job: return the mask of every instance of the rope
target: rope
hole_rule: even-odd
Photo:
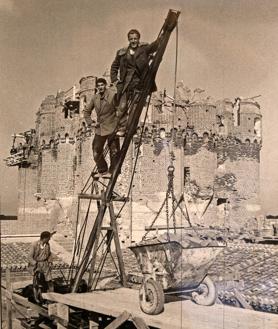
[[[174,128],[175,121],[174,123],[174,121],[176,113],[176,95],[177,79],[177,75],[178,57],[178,23],[176,26],[176,40],[175,57],[175,63],[174,80],[174,93],[173,91],[174,105],[172,123],[172,128]]]
[[[27,175],[26,168],[24,168],[24,189],[23,200],[23,204],[24,214],[23,218],[24,216],[24,222],[26,218],[26,187]]]
[[[136,154],[135,160],[132,173],[130,182],[129,187],[127,194],[127,198],[129,197],[131,190],[136,168],[139,156],[140,148],[141,143],[142,145],[142,141],[144,130],[145,125],[148,112],[151,98],[151,94],[149,97],[149,98],[145,115],[141,132],[139,140],[138,147]],[[127,201],[124,201],[124,202],[118,213],[115,217],[115,219],[117,219],[121,213]]]

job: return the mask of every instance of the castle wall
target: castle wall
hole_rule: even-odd
[[[43,101],[40,108],[38,114],[37,112],[38,128],[38,136],[40,140],[45,142],[46,144],[50,139],[53,135],[54,135],[56,127],[55,108],[56,100],[54,96],[52,95],[48,95]]]
[[[246,226],[253,220],[260,210],[259,191],[259,154],[260,148],[257,143],[253,144],[242,144],[222,145],[218,150],[218,164],[216,176],[216,201],[221,200],[225,205],[225,210],[226,212],[224,220],[226,220],[227,224],[238,228]],[[221,216],[221,211],[216,213]]]
[[[41,160],[40,185],[40,189],[39,191],[44,198],[49,199],[53,199],[56,197],[57,193],[57,178],[58,174],[57,169],[57,155],[54,150],[49,148],[50,149],[43,149],[41,152]]]
[[[216,129],[215,130],[216,120],[216,108],[214,105],[204,104],[206,105],[201,104],[203,105],[193,105],[189,107],[187,111],[188,117],[188,123],[189,125],[194,127],[194,132],[200,137],[202,137],[205,132],[208,133],[215,133]]]
[[[197,224],[239,227],[248,226],[260,209],[259,196],[259,159],[261,144],[261,117],[258,104],[250,101],[236,101],[224,100],[214,104],[207,101],[197,101],[182,108],[177,106],[174,120],[168,106],[152,106],[149,116],[150,121],[144,131],[130,196],[131,201],[126,204],[118,219],[120,238],[123,244],[134,240],[138,241],[145,233],[145,227],[150,225],[165,199],[168,181],[167,169],[170,164],[174,164],[174,190],[177,200],[183,193],[184,199],[182,206],[192,223]],[[87,131],[83,121],[83,108],[91,99],[95,91],[95,77],[90,76],[80,79],[80,89],[78,95],[80,102],[79,112],[70,113],[66,118],[64,110],[65,92],[58,92],[57,97],[49,96],[42,102],[37,117],[38,162],[36,166],[19,169],[19,194],[18,223],[25,223],[23,231],[40,233],[42,228],[49,229],[55,226],[58,231],[66,235],[74,235],[76,228],[80,232],[88,207],[88,201],[81,201],[79,221],[76,226],[78,195],[81,191],[95,165],[92,153],[92,142],[94,131]],[[127,195],[138,148],[138,141],[141,132],[139,128],[127,155],[114,191],[121,195]],[[93,227],[97,211],[96,202],[92,202],[87,228]],[[165,225],[167,220],[164,208],[155,225]],[[188,225],[187,221],[179,214],[176,219],[177,225]],[[121,209],[122,204],[114,202],[115,214]],[[174,140],[171,147],[169,143],[172,136]],[[169,200],[169,210],[172,206],[172,200]],[[108,225],[109,215],[104,221]],[[173,218],[169,224],[173,226]]]
[[[24,168],[19,168],[18,181],[18,207],[17,220],[13,221],[4,221],[1,225],[1,235],[12,234],[38,234],[45,230],[49,230],[53,228],[56,223],[56,218],[49,218],[49,213],[44,200],[36,197],[37,192],[38,170],[37,168],[30,168],[32,167]]]

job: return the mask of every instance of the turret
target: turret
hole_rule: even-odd
[[[82,115],[85,104],[88,104],[95,93],[96,83],[96,77],[94,76],[89,76],[85,77],[82,77],[79,82],[80,86],[79,99],[80,97],[80,114]]]
[[[51,139],[51,138],[55,133],[55,124],[54,119],[55,111],[56,99],[54,95],[50,95],[45,98],[41,104],[41,105],[37,114],[37,122],[38,134],[40,141],[41,145],[43,140],[47,141]]]
[[[234,109],[233,102],[229,99],[225,99],[217,102],[216,107],[216,134],[217,132],[220,136],[224,136],[226,137],[232,133],[234,129],[234,115],[233,113]]]
[[[240,137],[243,142],[251,142],[249,143],[256,142],[261,142],[261,121],[262,117],[259,104],[256,102],[247,100],[240,102],[239,111],[239,130],[238,130]]]

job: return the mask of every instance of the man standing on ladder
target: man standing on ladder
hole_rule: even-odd
[[[98,172],[94,177],[103,177],[110,178],[118,158],[120,147],[119,138],[115,135],[115,131],[117,124],[116,110],[114,104],[115,93],[112,89],[107,89],[107,81],[103,78],[98,78],[96,82],[96,88],[98,89],[98,93],[94,95],[90,103],[84,110],[84,118],[88,126],[91,127],[93,122],[91,116],[92,110],[95,109],[97,117],[97,123],[95,127],[95,134],[92,146],[93,150],[93,155],[97,168]],[[107,141],[110,154],[110,165],[109,169],[103,153],[105,142]]]
[[[117,100],[117,115],[119,119],[119,128],[116,134],[121,137],[125,135],[128,118],[128,104],[135,91],[140,92],[143,86],[140,86],[140,82],[146,69],[148,66],[150,55],[156,52],[159,43],[159,39],[150,44],[146,43],[140,43],[140,31],[133,29],[128,32],[129,46],[121,49],[117,51],[115,59],[112,64],[110,74],[112,83],[116,83],[117,91],[116,102]],[[156,90],[156,86],[154,84],[152,92]],[[119,80],[118,77],[118,72],[119,74]]]

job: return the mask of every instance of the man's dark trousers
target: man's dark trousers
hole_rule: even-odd
[[[108,171],[108,166],[103,153],[104,151],[104,146],[107,140],[107,142],[110,154],[110,161],[111,161],[109,170],[112,174],[112,172],[117,162],[120,148],[120,145],[119,138],[113,134],[102,136],[96,134],[94,138],[92,147],[93,149],[93,154],[96,165],[99,173],[103,173]]]

